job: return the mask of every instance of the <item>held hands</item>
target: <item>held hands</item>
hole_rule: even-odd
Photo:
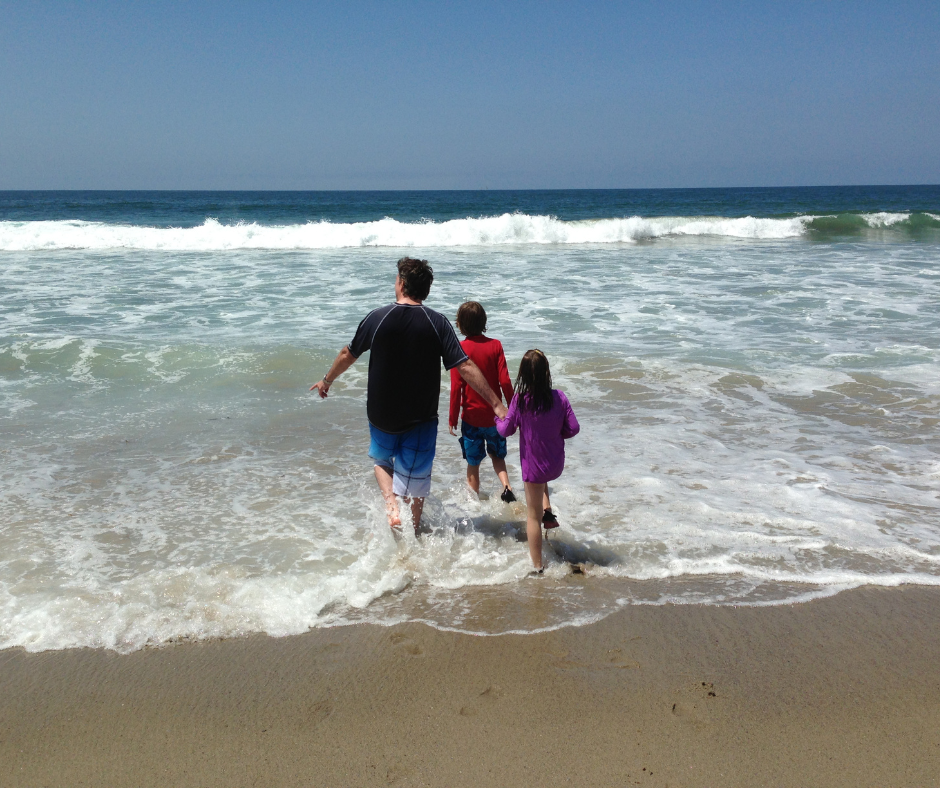
[[[496,407],[494,408],[495,414],[497,418],[501,420],[506,418],[508,412],[508,408],[501,403]]]

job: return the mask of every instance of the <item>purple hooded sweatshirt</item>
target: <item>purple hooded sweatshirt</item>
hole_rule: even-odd
[[[512,436],[521,426],[520,443],[520,454],[523,481],[531,483],[545,483],[558,478],[563,471],[565,458],[564,441],[578,434],[580,427],[566,395],[558,390],[552,390],[553,405],[549,411],[537,413],[519,407],[519,395],[514,395],[505,419],[496,419],[496,428],[503,437]]]

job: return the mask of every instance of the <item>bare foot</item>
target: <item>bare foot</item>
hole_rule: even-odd
[[[397,514],[393,515],[390,512],[388,516],[390,529],[395,542],[400,543],[403,538],[403,531],[401,521]]]
[[[402,523],[400,515],[400,511],[394,496],[389,496],[386,500],[386,512],[390,528],[394,531],[400,533],[402,529]]]
[[[422,521],[420,521],[418,525],[414,527],[416,537],[419,537],[425,534],[430,534],[433,532],[431,526]]]

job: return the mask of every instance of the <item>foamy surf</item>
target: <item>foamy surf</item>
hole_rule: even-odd
[[[397,195],[139,195],[125,208],[122,195],[42,195],[5,213],[0,258],[0,644],[43,650],[88,645],[125,652],[183,639],[289,634],[351,622],[421,621],[445,629],[489,635],[585,625],[626,604],[789,604],[859,586],[940,583],[938,424],[940,403],[938,215],[907,208],[940,203],[940,190],[890,190],[801,193],[789,204],[786,192],[685,194]],[[367,311],[391,299],[396,251],[385,244],[415,248],[432,261],[437,276],[429,305],[451,316],[466,298],[483,300],[513,372],[523,351],[536,345],[549,353],[556,384],[570,396],[583,427],[551,492],[563,525],[552,537],[545,578],[530,583],[522,513],[499,502],[490,468],[483,471],[484,502],[468,495],[459,447],[442,427],[426,521],[433,533],[397,546],[389,535],[368,458],[364,407],[367,360],[352,366],[323,403],[307,393]],[[510,444],[510,477],[519,485],[518,448]]]
[[[408,223],[389,218],[371,222],[338,223],[323,221],[272,227],[255,223],[223,224],[209,217],[199,226],[187,228],[162,228],[75,221],[0,222],[0,251],[98,250],[119,249],[172,251],[283,250],[305,250],[365,247],[478,247],[523,244],[555,245],[628,243],[672,236],[704,236],[758,239],[778,239],[802,236],[811,217],[784,219],[745,217],[737,218],[703,217],[614,218],[585,221],[562,221],[554,217],[507,213],[502,216]]]
[[[806,215],[787,218],[691,216],[631,217],[564,221],[552,216],[505,213],[499,216],[432,221],[407,222],[389,218],[366,222],[312,221],[300,224],[270,225],[248,222],[224,223],[210,217],[195,227],[154,227],[74,220],[60,221],[0,221],[0,251],[107,250],[192,251],[275,250],[319,250],[371,247],[409,248],[486,247],[527,244],[554,245],[628,244],[670,237],[691,237],[764,240],[795,238],[812,233],[819,235],[853,234],[863,230],[940,230],[940,218],[930,213],[873,212],[856,214]]]

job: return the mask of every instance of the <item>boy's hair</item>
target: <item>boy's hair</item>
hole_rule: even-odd
[[[461,333],[466,336],[472,336],[481,335],[485,333],[487,325],[487,316],[485,310],[481,304],[475,301],[467,301],[461,305],[458,309],[456,317],[456,324]]]
[[[409,257],[403,257],[397,263],[398,274],[401,280],[403,294],[418,301],[423,301],[428,297],[433,279],[433,270],[427,261]]]
[[[519,407],[523,410],[530,410],[537,413],[550,410],[553,406],[552,381],[548,359],[539,349],[533,349],[526,352],[520,363],[518,375],[515,384],[515,389],[519,399]]]

